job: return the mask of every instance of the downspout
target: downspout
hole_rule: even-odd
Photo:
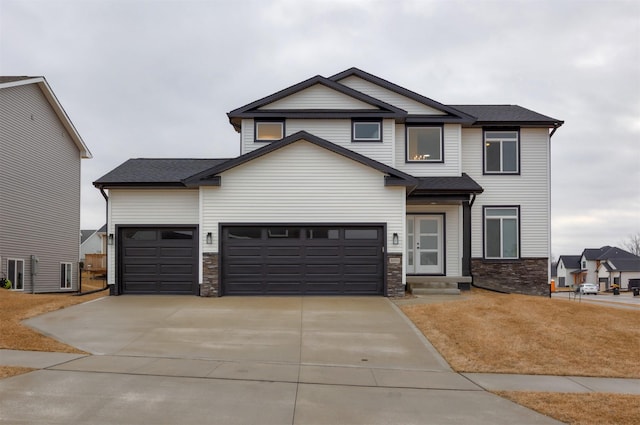
[[[99,189],[102,195],[106,202],[105,221],[107,242],[106,245],[107,247],[105,251],[105,263],[106,267],[105,284],[105,288],[102,290],[109,288],[109,273],[110,275],[109,266],[109,208],[109,199],[107,195],[104,190],[104,186],[100,186]]]

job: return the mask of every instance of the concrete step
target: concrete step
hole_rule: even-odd
[[[460,295],[460,290],[456,288],[411,288],[411,293],[414,295]]]

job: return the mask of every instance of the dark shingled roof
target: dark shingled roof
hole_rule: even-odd
[[[591,261],[595,261],[598,257],[611,248],[610,246],[604,246],[600,248],[584,249],[582,254],[587,260]]]
[[[607,247],[609,246],[601,248],[602,254],[596,258],[599,260],[623,259],[634,259],[639,258],[631,253],[620,248],[616,247]]]
[[[474,125],[498,123],[502,124],[517,123],[523,124],[528,123],[534,125],[547,125],[560,126],[563,121],[543,115],[517,105],[449,105],[452,107],[477,118],[477,120]]]
[[[136,158],[127,161],[105,175],[101,177],[93,183],[96,187],[126,185],[126,186],[141,185],[162,185],[160,184],[183,186],[182,180],[229,160],[227,159],[160,159]]]
[[[580,269],[580,265],[581,255],[563,255],[559,257],[558,263],[563,262],[565,268],[568,269]]]
[[[483,188],[465,173],[461,176],[447,177],[417,177],[418,184],[413,193],[417,194],[429,192],[458,193],[483,193]]]
[[[640,272],[640,257],[636,257],[634,258],[614,258],[608,259],[608,262],[612,264],[616,271],[635,272]]]

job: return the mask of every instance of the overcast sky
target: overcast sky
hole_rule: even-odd
[[[91,183],[129,158],[195,157],[224,158],[239,155],[239,137],[227,120],[226,112],[318,74],[326,77],[354,66],[445,104],[517,104],[566,122],[552,138],[552,251],[555,256],[581,253],[582,248],[621,244],[629,235],[640,232],[640,1],[531,0],[527,1],[391,1],[321,0],[191,1],[91,0],[61,1],[0,0],[0,75],[44,75],[95,158],[82,162],[82,229],[96,228],[105,223],[105,201]]]

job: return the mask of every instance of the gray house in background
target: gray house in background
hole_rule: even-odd
[[[9,278],[13,283],[13,290],[29,292],[55,292],[74,291],[78,289],[78,275],[80,216],[80,178],[81,158],[92,158],[91,154],[44,77],[0,77],[0,156],[2,163],[0,170],[0,274]]]
[[[106,254],[107,239],[106,232],[106,224],[97,230],[81,230],[80,260],[85,261],[86,254]]]

